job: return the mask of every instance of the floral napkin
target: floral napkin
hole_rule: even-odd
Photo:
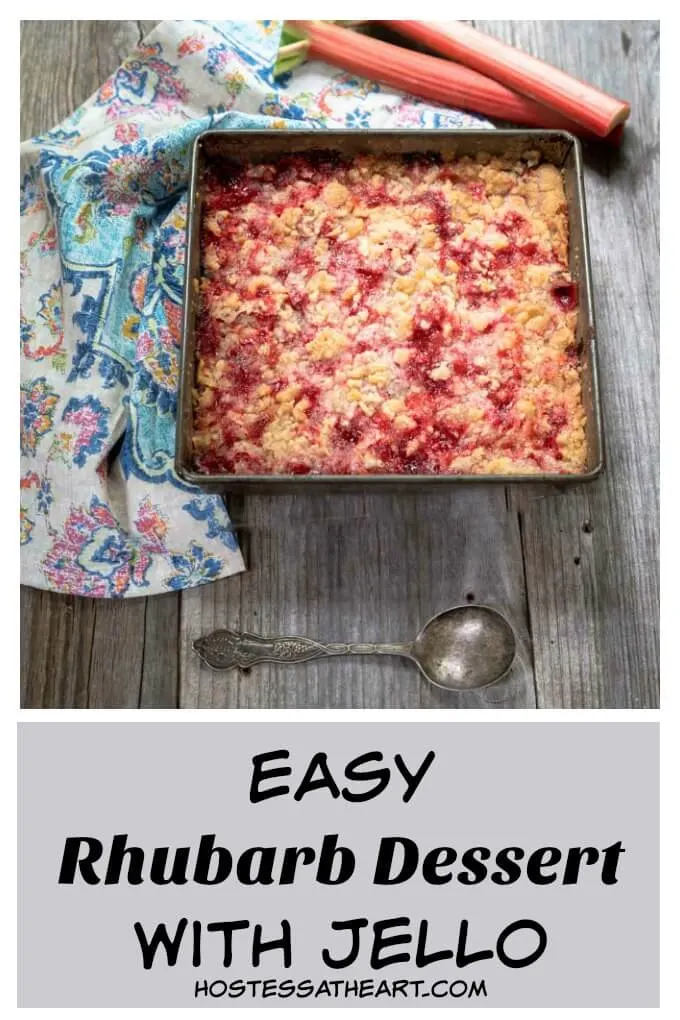
[[[382,127],[427,128],[485,124],[468,115],[427,105],[317,63],[304,66],[276,85],[271,78],[282,22],[236,22],[162,22],[91,98],[56,129],[21,144],[21,580],[27,585],[96,598],[146,595],[198,585],[245,569],[223,502],[179,481],[173,469],[188,169],[192,141],[206,128]]]

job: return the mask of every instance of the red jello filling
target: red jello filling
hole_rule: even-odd
[[[552,293],[554,298],[561,308],[567,311],[572,311],[578,306],[578,289],[576,283],[570,282],[566,283],[557,285],[552,288]]]
[[[196,407],[197,461],[201,471],[250,474],[369,473],[405,474],[482,473],[491,460],[498,471],[506,460],[528,470],[574,464],[569,445],[574,409],[560,380],[573,380],[579,361],[575,340],[546,363],[540,335],[521,324],[522,304],[553,306],[552,326],[565,324],[556,307],[571,312],[577,305],[577,288],[569,281],[563,229],[551,232],[535,196],[556,185],[544,173],[538,190],[524,187],[534,169],[505,163],[509,192],[490,195],[494,158],[475,168],[474,160],[423,156],[343,159],[324,151],[291,155],[259,166],[230,167],[207,177],[204,215],[210,219],[200,238],[204,262],[196,345],[201,362]],[[548,291],[527,268],[548,262],[561,271]],[[538,408],[529,417],[521,415],[522,397]],[[508,240],[500,251],[491,239],[499,230]],[[206,435],[214,439],[218,449],[204,450]]]

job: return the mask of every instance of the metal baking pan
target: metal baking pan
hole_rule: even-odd
[[[583,179],[582,149],[578,140],[568,132],[543,130],[447,130],[428,131],[362,130],[276,130],[250,131],[210,130],[199,135],[194,143],[189,191],[181,365],[175,464],[179,478],[210,491],[248,492],[408,490],[465,484],[496,484],[549,483],[560,486],[594,480],[603,471],[604,457],[591,275]],[[302,152],[320,148],[333,149],[344,155],[434,152],[447,156],[480,153],[519,155],[528,149],[538,150],[545,159],[563,170],[570,228],[570,271],[578,285],[579,303],[577,338],[582,355],[583,397],[587,420],[586,433],[588,454],[586,470],[581,474],[475,475],[273,475],[257,476],[199,473],[194,467],[192,447],[193,413],[192,401],[195,372],[195,336],[201,256],[200,235],[203,178],[207,165],[224,160],[249,161],[268,160],[293,152]]]

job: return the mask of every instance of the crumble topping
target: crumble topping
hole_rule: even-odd
[[[205,182],[196,377],[194,451],[197,468],[204,473],[269,474],[417,474],[572,473],[584,470],[586,453],[579,356],[575,340],[577,292],[568,272],[568,221],[561,171],[528,152],[521,161],[492,157],[445,159],[435,156],[358,156],[346,161],[334,153],[322,151],[213,171]]]

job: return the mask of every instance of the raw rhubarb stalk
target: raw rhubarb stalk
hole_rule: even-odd
[[[424,99],[528,126],[567,130],[589,137],[592,133],[560,114],[471,69],[440,58],[418,53],[321,21],[286,21],[307,42],[306,57],[320,59],[365,78],[383,83]]]
[[[590,131],[598,137],[605,137],[630,116],[630,104],[607,94],[534,57],[481,32],[462,22],[386,21],[386,25],[408,38],[423,44],[441,54],[494,79],[553,110]]]

